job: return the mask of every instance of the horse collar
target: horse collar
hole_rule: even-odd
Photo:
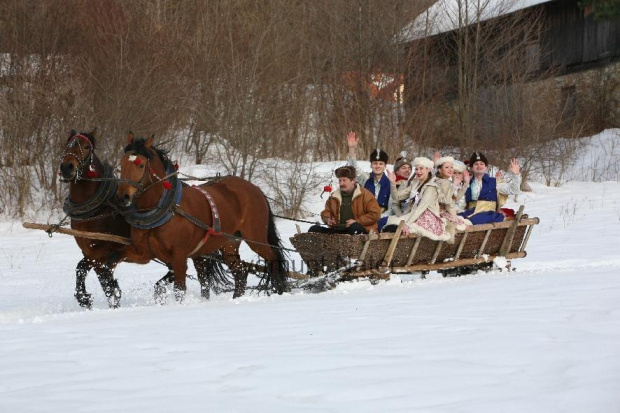
[[[63,206],[63,210],[72,220],[79,221],[89,219],[100,213],[105,207],[109,205],[117,190],[117,182],[114,178],[112,167],[107,163],[103,163],[103,173],[104,177],[95,194],[88,200],[82,203],[75,203],[70,200],[70,195],[66,198]]]
[[[122,214],[128,223],[133,227],[140,229],[152,229],[167,223],[173,217],[175,206],[181,202],[182,192],[182,183],[177,177],[171,167],[167,167],[166,173],[172,176],[168,179],[172,182],[172,188],[169,190],[165,188],[156,207],[146,212],[139,212],[134,205],[125,209],[121,209]]]

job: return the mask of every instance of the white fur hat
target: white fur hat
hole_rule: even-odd
[[[428,158],[424,157],[416,157],[413,162],[414,167],[417,166],[425,167],[429,169],[432,169],[434,165],[433,161]]]
[[[463,162],[459,160],[455,160],[453,163],[453,169],[455,172],[459,172],[463,173],[466,170],[467,166]]]
[[[454,158],[450,156],[446,156],[439,158],[436,162],[435,160],[434,166],[437,167],[441,166],[444,163],[449,162],[453,164],[454,164]]]

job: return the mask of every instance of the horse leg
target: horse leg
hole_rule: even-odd
[[[174,292],[175,298],[178,302],[182,302],[184,298],[186,290],[187,263],[187,258],[183,255],[179,257],[173,257],[172,261],[172,265],[174,276]]]
[[[233,273],[235,285],[233,298],[237,298],[244,295],[247,284],[247,279],[248,273],[239,255],[239,243],[229,244],[221,248],[221,251],[224,259],[231,272]]]
[[[201,295],[204,299],[209,300],[210,298],[210,292],[212,285],[212,276],[211,271],[213,271],[209,267],[208,259],[202,257],[198,257],[192,259],[197,272],[198,279],[200,283],[201,289]]]
[[[91,309],[93,301],[91,294],[87,293],[85,286],[85,280],[89,271],[92,267],[91,261],[87,258],[83,258],[76,266],[76,284],[74,297],[75,297],[81,307]]]
[[[161,305],[165,304],[166,300],[167,286],[174,282],[174,272],[169,264],[166,264],[169,270],[166,275],[165,275],[159,280],[155,283],[154,290],[154,298],[155,302]]]
[[[106,297],[110,308],[118,308],[120,305],[121,296],[122,294],[119,286],[117,280],[113,277],[113,272],[116,265],[111,266],[107,265],[97,266],[95,270],[98,276],[99,281]]]

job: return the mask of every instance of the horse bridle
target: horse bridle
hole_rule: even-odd
[[[66,156],[74,156],[78,162],[78,166],[74,180],[76,182],[81,179],[83,179],[81,175],[84,167],[88,166],[89,171],[95,172],[94,163],[94,146],[91,140],[86,136],[81,134],[77,134],[71,137],[64,150],[60,158],[61,163]],[[84,156],[84,151],[81,145],[81,140],[78,138],[83,138],[87,140],[91,147],[89,156]],[[72,152],[67,151],[76,145],[77,143],[81,158]],[[70,181],[60,177],[60,182],[70,182]]]
[[[133,200],[137,199],[140,196],[147,190],[154,185],[167,179],[179,173],[176,171],[162,177],[161,177],[151,168],[150,163],[150,159],[147,158],[145,166],[143,172],[142,176],[138,182],[122,178],[118,180],[121,182],[126,183],[135,187],[139,189],[137,191],[133,196]],[[128,160],[138,166],[141,164],[141,161],[135,154],[129,155]],[[146,186],[143,182],[148,174],[149,182]],[[154,176],[156,180],[152,180]]]

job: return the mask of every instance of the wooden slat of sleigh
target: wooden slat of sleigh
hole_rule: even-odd
[[[514,239],[516,230],[519,225],[519,222],[523,214],[524,209],[524,205],[521,205],[516,216],[514,221],[512,221],[512,224],[507,231],[506,235],[503,241],[499,252],[500,256],[505,256],[511,249],[512,244]]]
[[[401,220],[391,240],[383,260],[381,264],[381,267],[384,271],[390,267],[394,253],[400,239],[400,236],[405,225],[405,221]]]
[[[532,231],[534,227],[534,225],[529,225],[527,231],[525,238],[522,243],[519,249],[519,251],[524,251],[526,247],[530,237]]]

